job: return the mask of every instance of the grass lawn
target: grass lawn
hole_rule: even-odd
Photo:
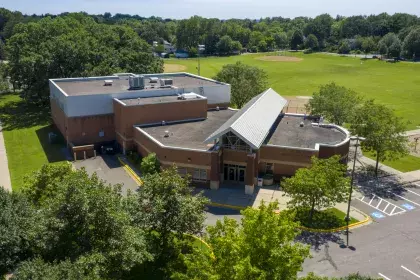
[[[335,208],[331,208],[321,211],[315,211],[313,218],[312,223],[309,222],[309,217],[310,209],[301,209],[297,210],[296,216],[295,220],[299,222],[302,226],[315,229],[331,229],[341,227],[346,225],[345,219],[346,214]],[[358,222],[358,219],[351,218],[349,224]]]
[[[409,129],[413,129],[420,125],[420,115],[418,111],[420,104],[420,93],[419,89],[420,79],[420,64],[402,62],[398,63],[388,63],[376,60],[364,60],[352,57],[344,57],[322,54],[287,53],[304,59],[298,62],[290,62],[266,61],[255,59],[268,54],[256,54],[225,57],[217,57],[201,58],[201,76],[212,77],[226,64],[241,61],[247,64],[251,64],[265,69],[268,74],[268,86],[285,96],[310,96],[320,85],[334,81],[340,85],[353,89],[368,98],[372,98],[394,109],[397,115],[401,116],[410,121]],[[167,59],[164,63],[184,65],[187,72],[196,73],[197,59]]]
[[[403,172],[408,172],[418,170],[420,169],[420,157],[416,157],[411,155],[406,156],[394,161],[391,161],[387,160],[381,163],[385,165],[400,171]],[[363,155],[376,161],[376,157],[375,157],[373,152],[363,152]]]
[[[0,117],[3,127],[3,132],[7,153],[9,169],[11,177],[12,187],[14,191],[19,190],[24,180],[24,176],[35,170],[39,169],[43,164],[48,163],[59,162],[65,160],[64,156],[61,150],[64,146],[64,143],[56,144],[49,144],[48,139],[48,133],[53,131],[57,133],[53,126],[51,125],[48,108],[43,109],[26,105],[17,94],[0,94]]]

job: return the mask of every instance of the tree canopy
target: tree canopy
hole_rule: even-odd
[[[333,83],[320,86],[319,91],[315,92],[306,106],[307,110],[313,115],[318,116],[324,116],[329,121],[341,126],[343,123],[351,121],[356,107],[360,104],[361,100],[357,93],[350,89],[337,85]]]
[[[352,133],[366,138],[366,140],[362,142],[362,148],[366,151],[373,152],[376,157],[376,165],[375,172],[377,176],[378,166],[379,161],[398,159],[408,153],[407,137],[404,134],[406,130],[406,123],[399,117],[395,116],[393,110],[384,105],[375,103],[373,100],[368,100],[363,103],[363,105],[356,108],[353,120],[350,127]]]
[[[293,177],[285,179],[282,185],[284,192],[292,198],[287,205],[297,208],[298,207],[310,209],[310,215],[309,219],[310,221],[316,209],[318,211],[324,208],[332,207],[336,203],[344,202],[348,194],[350,186],[349,178],[345,177],[346,165],[339,163],[339,156],[334,156],[327,159],[320,159],[316,157],[311,157],[312,164],[307,168],[299,168]]]
[[[186,280],[191,279],[210,279],[214,280],[231,279],[241,280],[250,279],[297,279],[297,273],[301,270],[304,259],[309,256],[309,248],[299,243],[292,242],[298,233],[295,229],[296,225],[287,213],[275,214],[274,211],[277,207],[277,203],[272,203],[268,205],[261,204],[259,209],[248,208],[242,211],[243,218],[240,223],[232,219],[225,217],[223,221],[218,221],[215,226],[208,227],[205,239],[212,249],[213,254],[204,253],[196,249],[192,254],[185,255],[186,272],[175,272],[172,279]]]
[[[237,62],[234,64],[230,64],[224,65],[222,69],[218,72],[214,79],[219,81],[224,82],[231,84],[231,103],[238,108],[240,108],[251,99],[262,92],[266,89],[267,81],[267,75],[265,71],[257,67],[248,65],[241,62]]]

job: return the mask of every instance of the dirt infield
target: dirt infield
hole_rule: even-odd
[[[303,60],[302,58],[286,56],[263,56],[255,58],[258,60],[267,61],[284,62],[298,62]]]
[[[166,64],[165,62],[164,67],[164,72],[166,73],[177,72],[181,72],[186,70],[187,68],[186,66],[177,64]]]

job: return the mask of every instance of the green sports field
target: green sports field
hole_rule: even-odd
[[[397,63],[388,63],[376,60],[367,60],[351,57],[342,57],[322,54],[287,53],[287,56],[294,56],[303,59],[299,61],[265,61],[257,59],[269,54],[253,54],[218,58],[220,57],[201,58],[201,75],[212,78],[223,65],[239,61],[266,69],[269,78],[268,82],[270,86],[280,94],[286,96],[297,96],[312,95],[319,85],[334,81],[338,84],[351,88],[368,98],[373,98],[379,102],[387,105],[394,109],[398,115],[403,117],[410,122],[409,129],[414,129],[420,125],[420,64],[403,62]],[[187,67],[182,71],[197,73],[197,58],[193,59],[168,59],[164,61],[168,64],[177,64]]]

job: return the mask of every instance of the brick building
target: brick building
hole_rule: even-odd
[[[133,150],[144,156],[152,152],[156,153],[163,167],[176,164],[181,174],[191,173],[192,180],[216,190],[222,184],[245,186],[245,193],[252,193],[259,174],[271,173],[276,181],[282,176],[290,176],[299,168],[309,166],[312,155],[324,158],[337,154],[346,161],[349,149],[349,134],[345,129],[335,125],[318,123],[316,119],[302,115],[283,113],[288,102],[273,90],[269,89],[255,97],[239,110],[229,109],[230,97],[230,85],[190,74],[184,73],[144,75],[122,74],[106,77],[66,79],[50,79],[51,107],[53,120],[75,154],[80,151],[80,146],[93,145],[99,146],[103,143],[116,141],[122,152]]]

